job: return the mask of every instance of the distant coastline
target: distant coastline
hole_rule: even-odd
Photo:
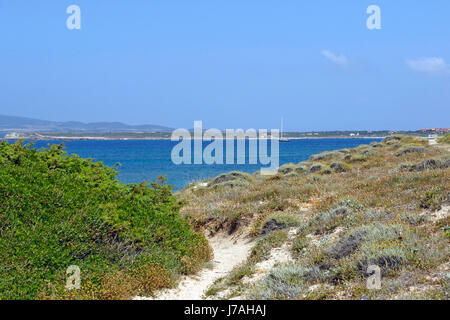
[[[108,132],[104,133],[98,132],[93,133],[91,132],[19,132],[5,132],[2,140],[68,140],[66,141],[75,140],[171,140],[171,132]],[[421,131],[345,131],[324,131],[322,132],[286,132],[284,137],[293,140],[328,139],[381,139],[393,134],[404,134],[432,138],[436,138],[437,135]],[[257,138],[260,139],[270,139],[270,136]],[[227,139],[224,135],[225,141]]]
[[[82,135],[75,133],[64,134],[58,133],[52,134],[30,133],[17,133],[6,134],[3,138],[3,140],[47,140],[171,140],[171,136],[166,133],[156,134],[143,134],[140,136],[136,134],[129,134],[125,133],[121,134],[88,134]],[[299,136],[286,134],[285,137],[291,140],[327,139],[382,139],[388,135],[373,135],[369,136],[357,135],[349,136],[351,135],[329,135],[323,134],[319,135]],[[269,137],[262,137],[257,140],[272,139]],[[229,138],[224,137],[224,141]],[[192,139],[195,140],[194,136]]]
[[[16,140],[20,139],[27,140],[112,140],[170,140],[172,134],[173,128],[164,126],[151,124],[137,125],[131,125],[119,122],[103,122],[85,123],[76,121],[60,122],[5,115],[0,115],[0,139],[7,140]],[[312,131],[283,131],[283,137],[292,140],[315,139],[380,139],[393,134],[401,134],[431,138],[436,138],[450,131],[450,128],[427,128],[429,129],[407,130],[334,130]],[[265,137],[259,139],[270,139],[270,133]]]
[[[126,134],[106,134],[80,135],[70,134],[66,135],[56,134],[23,133],[18,134],[14,133],[12,134],[8,134],[3,137],[3,140],[20,140],[18,139],[27,140],[170,140],[172,136],[165,134],[148,136],[146,135],[139,136]],[[336,135],[296,136],[287,134],[285,137],[291,140],[300,140],[323,139],[384,139],[387,135],[366,136],[358,135]],[[270,140],[270,137],[262,137],[257,140]],[[223,139],[225,140],[230,139],[225,137]],[[191,138],[194,140],[197,138]]]
[[[50,136],[39,138],[26,137],[14,138],[3,138],[3,140],[20,140],[18,139],[27,140],[34,140],[38,141],[45,140],[56,140],[54,141],[63,140],[61,141],[68,140],[103,140],[120,140],[124,141],[131,140],[171,140],[171,137],[156,137],[134,138],[127,138],[123,137],[119,138],[109,137],[66,137]],[[291,137],[287,136],[288,139],[293,140],[308,140],[331,139],[382,139],[386,136],[360,136],[356,137],[344,136],[332,136],[310,137]],[[270,138],[259,138],[256,140],[270,140]],[[196,140],[196,138],[192,138],[192,140]],[[224,138],[222,139],[226,140],[229,138]]]

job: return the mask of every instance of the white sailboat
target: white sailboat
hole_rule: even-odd
[[[287,138],[283,138],[283,117],[281,117],[280,129],[280,133],[279,142],[288,142],[291,141]]]

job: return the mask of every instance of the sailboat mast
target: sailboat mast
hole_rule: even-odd
[[[289,139],[288,138],[284,138],[283,135],[283,117],[281,117],[280,126],[280,134],[279,141],[282,142],[289,142]]]
[[[280,137],[282,140],[283,136],[283,117],[281,117],[281,119],[280,123],[281,121],[280,126]]]

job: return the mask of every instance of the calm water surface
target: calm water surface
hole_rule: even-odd
[[[136,183],[142,181],[154,181],[158,175],[167,175],[168,183],[174,185],[175,190],[180,189],[188,183],[193,181],[206,179],[214,177],[224,172],[236,170],[252,173],[260,169],[262,165],[248,165],[248,140],[246,145],[247,151],[246,164],[222,165],[174,165],[171,160],[171,150],[179,142],[173,142],[169,140],[76,140],[63,142],[68,153],[78,155],[84,158],[91,158],[96,161],[101,161],[110,166],[120,162],[118,179],[125,183]],[[280,165],[291,162],[296,163],[306,160],[312,155],[324,151],[355,147],[362,144],[367,144],[381,139],[306,139],[304,140],[292,140],[288,143],[279,143],[280,159]],[[60,145],[61,141],[34,141],[36,148],[46,147],[48,143]],[[209,141],[203,144],[208,145]]]

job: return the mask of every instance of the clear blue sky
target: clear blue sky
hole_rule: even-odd
[[[297,130],[370,129],[415,129],[423,127],[449,127],[450,102],[450,0],[370,0],[323,1],[215,0],[132,0],[58,0],[48,1],[0,0],[0,114],[16,115],[58,121],[120,121],[132,124],[152,123],[170,126],[192,128],[194,120],[203,120],[205,127],[230,128],[278,128],[280,116],[284,116],[286,129]],[[371,4],[380,5],[382,29],[370,31],[366,27],[366,8]],[[66,25],[66,7],[76,3],[81,9],[81,30],[67,30]]]

